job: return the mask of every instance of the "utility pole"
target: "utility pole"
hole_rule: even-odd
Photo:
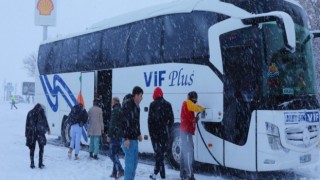
[[[48,28],[49,27],[45,25],[44,27],[43,25],[43,41],[47,40]]]

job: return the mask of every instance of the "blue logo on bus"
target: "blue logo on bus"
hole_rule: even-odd
[[[64,99],[70,108],[70,109],[75,105],[77,104],[77,100],[67,85],[62,79],[60,76],[56,75],[53,76],[53,83],[52,87],[46,75],[42,75],[44,76],[40,76],[40,80],[47,100],[52,110],[55,112],[58,110],[58,106],[59,104],[58,99],[58,95],[61,94],[61,95]],[[66,95],[64,92],[64,91],[67,93]],[[70,97],[71,101],[69,99]]]
[[[44,75],[39,77],[48,103],[53,111],[57,112],[59,106],[58,95],[61,94],[61,95],[70,108],[71,109],[74,105],[78,104],[77,100],[70,89],[67,85],[59,75],[54,75],[53,78],[53,83],[52,87],[47,77],[48,76]],[[85,127],[82,130],[82,134],[86,142],[88,141],[88,137],[86,133],[87,126],[83,126]]]
[[[296,124],[300,122],[306,122],[310,123],[319,122],[320,120],[319,112],[318,111],[314,111],[312,112],[286,112],[284,113],[285,119],[286,124]]]
[[[164,81],[168,81],[169,86],[191,86],[193,83],[194,79],[194,72],[190,73],[186,73],[183,68],[180,68],[180,70],[174,70],[168,73],[167,72],[166,70],[144,72],[144,78],[146,86],[147,87],[149,87],[153,85],[154,87],[159,86],[161,87]]]

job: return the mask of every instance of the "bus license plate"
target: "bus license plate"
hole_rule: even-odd
[[[307,155],[300,156],[300,163],[304,163],[312,161],[311,160],[311,154],[305,154]]]

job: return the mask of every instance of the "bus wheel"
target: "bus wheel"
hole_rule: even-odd
[[[178,169],[180,169],[180,164],[181,148],[180,131],[180,127],[181,126],[178,125],[174,126],[171,135],[172,139],[171,137],[169,145],[168,158],[169,162],[173,168]]]
[[[70,133],[71,123],[68,118],[68,116],[64,115],[62,120],[61,133],[62,141],[66,147],[68,147],[70,143]]]

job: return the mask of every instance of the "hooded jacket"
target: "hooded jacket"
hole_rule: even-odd
[[[188,132],[192,134],[194,134],[196,125],[195,116],[194,112],[201,112],[205,110],[205,108],[194,103],[190,100],[188,99],[183,102],[181,110],[181,115],[180,117],[181,121],[180,130],[184,132]]]
[[[148,123],[149,133],[152,140],[158,140],[164,138],[169,138],[170,132],[171,129],[174,122],[174,117],[172,107],[170,103],[163,98],[163,93],[161,89],[162,88],[157,87],[154,91],[153,97],[154,101],[150,103],[148,117]]]
[[[116,104],[111,108],[113,108],[111,112],[110,126],[109,127],[108,136],[111,138],[121,138],[123,134],[123,125],[122,120],[121,107],[120,103]]]
[[[25,132],[26,142],[26,146],[30,147],[31,146],[35,145],[36,141],[38,141],[39,145],[46,145],[46,140],[45,133],[49,131],[51,131],[50,130],[46,116],[44,110],[40,104],[36,104],[34,108],[28,112],[26,120]]]

